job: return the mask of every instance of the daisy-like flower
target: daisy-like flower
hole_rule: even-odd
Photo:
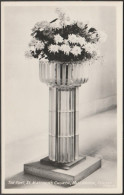
[[[69,55],[69,54],[71,50],[70,46],[66,44],[64,44],[60,46],[60,50],[64,52],[65,54]]]
[[[35,47],[37,50],[42,50],[44,47],[44,43],[39,41],[38,41]]]
[[[85,38],[80,36],[77,36],[73,34],[72,34],[68,36],[68,41],[71,43],[77,43],[81,45],[82,46],[86,44]]]
[[[56,35],[54,35],[54,39],[57,44],[60,43],[64,42],[63,41],[63,38],[58,34]]]
[[[77,40],[81,46],[85,45],[86,43],[86,41],[84,37],[77,37]]]
[[[71,43],[77,43],[77,36],[74,34],[69,34],[68,37],[68,41]]]
[[[48,49],[49,51],[54,53],[58,53],[60,46],[51,44]]]
[[[86,52],[93,54],[91,53],[96,52],[97,52],[98,48],[96,44],[87,43],[83,48],[87,51]]]
[[[81,54],[81,48],[79,46],[75,46],[71,49],[71,53],[76,56]]]

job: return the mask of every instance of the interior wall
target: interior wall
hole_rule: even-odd
[[[6,144],[25,138],[25,137],[34,135],[38,132],[44,133],[44,131],[48,131],[48,124],[49,118],[48,114],[49,106],[49,91],[47,86],[39,81],[38,61],[34,59],[30,60],[26,59],[24,55],[25,51],[30,40],[31,29],[36,22],[47,19],[49,21],[56,18],[55,7],[37,7],[9,6],[4,9],[4,63],[2,66],[3,76],[2,74],[3,89],[2,93],[4,101],[3,108],[3,123],[5,132]],[[97,63],[91,67],[90,77],[88,82],[80,87],[80,96],[79,100],[80,106],[80,119],[90,114],[95,113],[116,104],[116,33],[116,11],[114,7],[85,7],[69,7],[68,13],[75,19],[75,17],[83,21],[89,21],[92,25],[101,30],[105,31],[108,37],[106,42],[101,46],[101,52],[104,57],[103,63]]]

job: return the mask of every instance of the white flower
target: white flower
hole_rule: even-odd
[[[64,52],[65,54],[69,55],[69,53],[71,49],[69,45],[65,44],[64,44],[60,46],[60,50]]]
[[[34,37],[29,44],[30,49],[33,51],[36,49],[39,50],[44,48],[44,43],[35,39]]]
[[[56,8],[56,13],[57,13],[59,17],[63,15],[65,15],[65,10],[61,8]]]
[[[98,32],[99,42],[101,43],[105,42],[107,38],[107,34],[105,32],[99,31]]]
[[[44,43],[39,41],[38,42],[35,47],[37,50],[42,50],[44,47]]]
[[[68,15],[68,10],[61,8],[63,9],[57,8],[56,11],[57,15],[58,13],[58,18],[60,22],[61,26],[63,26],[72,25],[73,23],[73,22]]]
[[[68,41],[71,43],[77,43],[77,36],[74,34],[69,34],[68,37]]]
[[[66,14],[63,9],[57,8],[56,11],[58,15],[59,19],[60,20],[62,25],[64,24]]]
[[[48,49],[50,52],[57,53],[59,50],[60,46],[51,44]]]
[[[86,41],[84,37],[78,37],[77,41],[78,41],[81,46],[85,45],[86,43]]]
[[[75,34],[72,34],[68,36],[68,41],[71,43],[77,43],[81,45],[82,46],[86,44],[85,38],[80,36],[76,36]]]
[[[84,28],[84,24],[81,22],[77,22],[77,26],[80,28]]]
[[[56,43],[62,43],[63,42],[63,38],[58,34],[56,35],[54,35],[54,39]]]
[[[64,26],[71,25],[73,24],[73,21],[68,17],[66,17],[64,22]]]
[[[71,51],[72,54],[76,56],[81,54],[81,48],[78,46],[74,46]]]
[[[93,54],[91,53],[96,52],[97,54],[98,48],[97,44],[88,43],[83,47],[86,51],[87,52]]]

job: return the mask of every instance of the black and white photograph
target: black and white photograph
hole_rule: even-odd
[[[25,194],[32,193],[36,194],[57,193],[57,194],[64,193],[95,193],[122,193],[122,142],[123,138],[122,133],[122,26],[123,5],[122,1],[48,1],[2,1],[1,6],[1,79],[2,127],[1,135],[2,161],[1,186],[2,193],[13,194]]]

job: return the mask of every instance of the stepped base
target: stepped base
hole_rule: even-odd
[[[101,159],[96,158],[87,156],[86,159],[81,160],[69,169],[67,170],[60,168],[56,167],[54,163],[54,165],[46,163],[45,165],[44,161],[42,164],[42,160],[37,162],[26,164],[24,166],[24,172],[32,175],[48,179],[58,182],[60,182],[60,185],[74,185],[78,182],[82,180],[88,176],[101,167]]]

